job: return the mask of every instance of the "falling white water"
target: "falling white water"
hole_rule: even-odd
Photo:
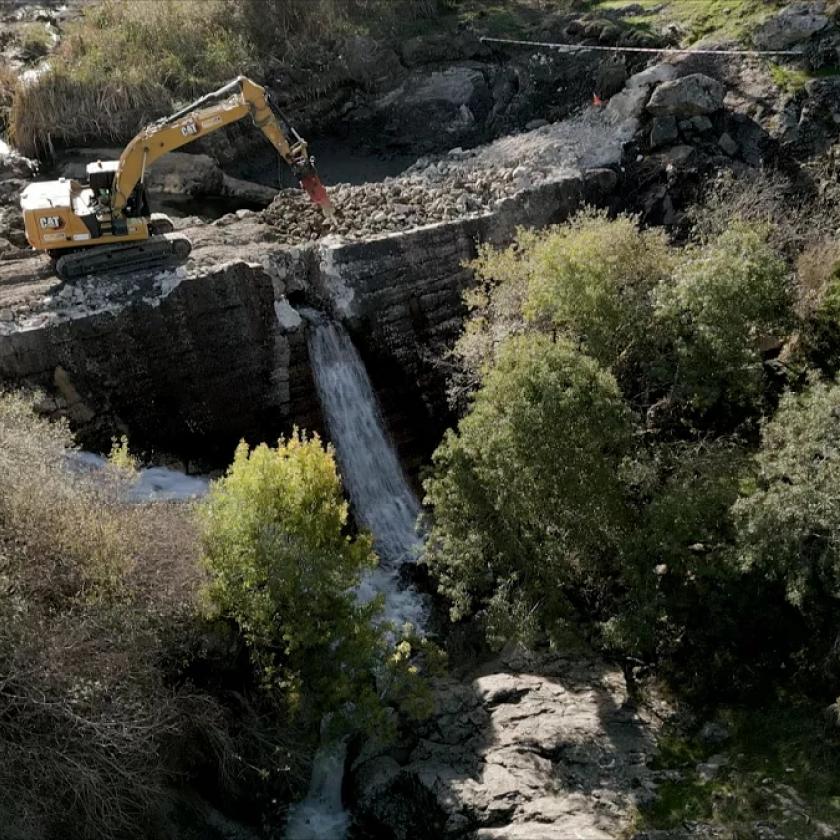
[[[402,585],[399,572],[402,565],[414,562],[421,542],[416,527],[420,506],[410,487],[385,428],[375,395],[363,362],[346,331],[339,325],[327,321],[317,313],[307,312],[309,350],[319,397],[341,470],[343,482],[352,503],[357,522],[372,533],[380,562],[379,566],[365,576],[357,591],[360,601],[368,602],[378,595],[385,596],[384,618],[399,627],[408,623],[421,632],[426,619],[426,605],[423,597],[413,588]],[[347,748],[346,741],[324,743],[315,756],[309,792],[305,800],[291,809],[286,827],[286,840],[344,840],[349,826],[349,818],[341,799],[341,788]]]
[[[346,331],[339,325],[321,318],[308,329],[309,350],[318,393],[341,470],[342,479],[351,501],[357,522],[372,533],[380,560],[379,566],[365,577],[358,590],[360,600],[364,603],[381,594],[385,599],[384,618],[398,626],[409,623],[419,630],[426,622],[426,605],[423,597],[413,588],[403,586],[400,579],[400,566],[415,562],[421,542],[416,526],[420,506],[409,485],[384,424],[372,386],[363,362]]]
[[[342,803],[341,792],[347,749],[346,739],[324,743],[314,757],[310,786],[306,799],[291,809],[286,825],[285,840],[341,840],[346,836],[349,826],[349,816]]]

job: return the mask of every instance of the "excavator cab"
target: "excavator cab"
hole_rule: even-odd
[[[108,228],[110,214],[99,202],[96,191],[88,185],[71,179],[63,178],[56,181],[29,184],[20,196],[27,239],[33,248],[45,251],[55,258],[59,253],[84,247],[91,241],[100,239],[103,235],[103,225]],[[148,238],[147,227],[142,219],[125,217],[113,234],[112,241],[135,241]]]
[[[128,229],[126,219],[140,217],[150,217],[151,212],[147,189],[142,181],[137,183],[128,198],[125,209],[125,216],[120,219],[112,217],[111,209],[116,178],[119,168],[119,161],[98,161],[88,164],[86,169],[88,185],[92,192],[99,217],[110,222],[112,233],[117,236],[126,234]]]

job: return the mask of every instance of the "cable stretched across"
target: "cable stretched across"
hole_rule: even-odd
[[[479,41],[489,44],[493,43],[527,47],[552,49],[569,52],[593,51],[610,52],[622,52],[656,54],[718,55],[752,57],[775,56],[802,57],[802,53],[794,50],[749,50],[727,49],[718,50],[704,49],[656,48],[644,47],[567,44],[510,39],[483,37]]]

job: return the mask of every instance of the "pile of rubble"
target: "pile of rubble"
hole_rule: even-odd
[[[443,161],[418,174],[386,179],[381,182],[359,185],[342,184],[331,189],[330,193],[336,212],[336,219],[332,224],[324,218],[320,210],[300,190],[283,190],[263,213],[263,220],[277,229],[280,241],[293,244],[308,240],[316,240],[327,235],[338,235],[350,240],[364,239],[373,235],[396,232],[492,210],[497,201],[517,192],[517,177],[514,170],[503,168],[473,172],[465,171],[453,163]]]
[[[329,223],[299,190],[282,190],[263,214],[263,220],[277,229],[280,242],[293,244],[330,235],[356,240],[471,216],[493,210],[500,201],[542,182],[562,177],[571,171],[608,165],[621,158],[621,144],[631,136],[623,127],[612,124],[608,116],[589,109],[574,119],[543,126],[470,150],[455,149],[438,159],[421,158],[400,176],[357,186],[342,184],[329,190],[338,215],[335,223]],[[227,224],[233,218],[217,222]]]

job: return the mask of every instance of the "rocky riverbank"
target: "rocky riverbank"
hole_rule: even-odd
[[[484,840],[566,840],[572,836],[595,840],[615,840],[632,825],[638,806],[654,799],[658,780],[649,765],[656,748],[657,721],[629,700],[622,672],[584,651],[539,656],[514,647],[463,680],[445,680],[436,685],[437,715],[414,734],[412,742],[378,754],[373,747],[364,748],[353,764],[352,775],[357,818],[372,837],[383,831],[398,840],[431,835],[441,838],[475,837]]]

